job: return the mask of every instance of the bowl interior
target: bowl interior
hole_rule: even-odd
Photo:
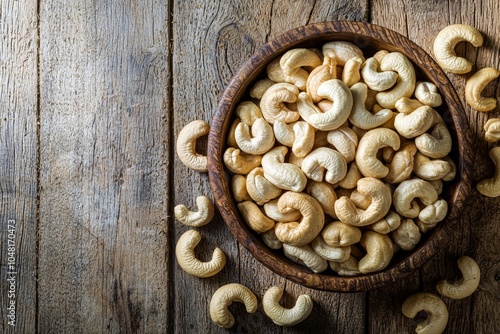
[[[433,256],[442,245],[447,231],[457,218],[470,187],[464,163],[464,155],[471,146],[467,136],[468,130],[461,102],[445,74],[428,54],[415,44],[403,36],[382,27],[363,22],[337,21],[312,24],[291,30],[260,47],[239,70],[229,84],[224,92],[212,121],[208,142],[208,158],[210,183],[220,212],[225,222],[232,233],[250,252],[259,261],[276,273],[299,284],[316,289],[348,292],[369,290],[390,284],[412,272]],[[257,233],[248,228],[238,211],[229,186],[230,176],[226,169],[222,158],[226,145],[226,139],[229,127],[234,117],[233,112],[237,104],[247,98],[248,91],[257,80],[266,76],[266,66],[274,59],[290,49],[298,47],[320,48],[322,44],[335,40],[350,41],[358,46],[367,58],[379,50],[396,51],[402,53],[412,61],[419,80],[431,81],[437,86],[443,98],[443,105],[435,109],[441,114],[453,137],[453,147],[450,155],[457,165],[457,177],[446,185],[442,197],[448,201],[449,208],[447,218],[431,231],[423,234],[419,246],[410,252],[397,252],[387,269],[380,272],[352,277],[339,276],[331,270],[321,274],[315,274],[307,268],[291,261],[279,252],[269,249],[261,240]]]

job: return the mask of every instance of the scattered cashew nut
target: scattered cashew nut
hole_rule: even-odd
[[[424,311],[427,313],[427,319],[417,325],[415,332],[419,334],[439,334],[444,332],[448,322],[448,311],[445,303],[437,296],[433,294],[425,292],[421,292],[412,295],[407,298],[402,305],[402,313],[409,318],[414,318],[419,312]]]
[[[187,124],[179,133],[176,145],[176,151],[179,158],[185,166],[196,171],[204,172],[208,172],[207,161],[207,157],[196,152],[196,143],[197,139],[207,134],[210,129],[208,123],[202,120],[196,120]]]
[[[258,302],[254,293],[246,287],[240,284],[235,283],[231,283],[220,287],[212,296],[209,309],[211,318],[214,323],[220,327],[227,328],[233,327],[235,320],[233,316],[228,309],[228,308],[234,301],[244,303],[247,313],[253,313],[257,310]]]
[[[494,68],[482,68],[475,73],[468,79],[466,83],[465,92],[466,102],[473,108],[478,111],[483,112],[487,112],[492,110],[496,108],[497,102],[496,98],[490,98],[482,97],[481,94],[486,85],[491,81],[495,79],[500,76],[500,71]]]
[[[500,196],[500,147],[496,147],[491,149],[489,153],[490,158],[492,159],[495,165],[495,173],[493,178],[484,180],[479,182],[476,186],[477,189],[482,195],[490,197],[496,197]]]
[[[477,288],[480,282],[480,269],[477,263],[471,258],[467,256],[463,256],[458,259],[458,267],[462,274],[462,276],[457,282],[451,282],[444,280],[440,281],[436,286],[436,290],[443,296],[453,299],[462,299],[471,295]]]
[[[184,225],[192,227],[198,227],[203,226],[207,224],[211,221],[214,216],[215,211],[214,206],[210,198],[206,196],[197,196],[196,201],[198,207],[198,211],[190,211],[186,206],[181,204],[177,205],[174,209],[174,214],[176,219],[180,221]]]
[[[500,140],[500,118],[492,118],[487,121],[484,126],[485,134],[485,140],[488,142],[492,143],[496,142]]]
[[[275,324],[282,326],[290,326],[298,324],[307,318],[311,313],[313,306],[312,298],[308,295],[304,294],[298,297],[295,304],[292,308],[286,308],[279,304],[279,301],[283,294],[283,289],[275,286],[273,286],[266,291],[262,300],[262,304],[264,311],[268,317],[272,319]]]

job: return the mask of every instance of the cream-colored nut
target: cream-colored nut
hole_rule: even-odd
[[[291,190],[297,192],[302,191],[305,187],[307,182],[307,178],[299,167],[291,163],[285,163],[285,156],[288,150],[285,146],[279,146],[272,149],[263,156],[261,163],[264,170],[264,177],[277,187],[286,190]]]
[[[312,181],[307,184],[306,190],[307,194],[315,198],[320,204],[325,214],[326,214],[334,218],[336,218],[334,207],[334,204],[337,199],[337,196],[331,184],[324,182],[316,182]]]
[[[389,166],[389,172],[384,179],[385,182],[392,183],[399,183],[409,178],[410,177],[414,167],[414,158],[417,151],[416,145],[413,142],[409,141],[402,144],[400,150],[396,152],[392,158],[391,162]]]
[[[500,118],[492,118],[487,121],[484,126],[485,136],[485,140],[488,142],[492,143],[496,142],[500,140]]]
[[[257,167],[261,164],[262,156],[260,155],[253,155],[245,153],[240,150],[233,147],[226,148],[223,158],[224,162],[227,168],[232,172],[238,174],[247,174],[253,169]]]
[[[367,253],[359,262],[359,271],[364,274],[375,272],[385,269],[388,266],[393,255],[393,248],[391,239],[386,235],[371,231],[366,231],[362,237],[360,243],[365,249]]]
[[[398,133],[402,136],[406,138],[413,138],[419,136],[423,134],[431,127],[433,123],[434,117],[433,109],[428,106],[423,106],[418,108],[410,114],[400,113],[396,116],[394,121],[394,125]]]
[[[245,304],[246,312],[253,313],[257,310],[258,302],[254,293],[246,287],[237,283],[231,283],[220,287],[212,296],[209,309],[211,318],[214,323],[220,327],[225,328],[230,328],[234,326],[235,322],[234,317],[228,309],[229,306],[234,302],[239,302]]]
[[[448,26],[441,30],[435,38],[433,48],[435,59],[440,66],[446,71],[458,74],[464,74],[470,72],[473,64],[464,58],[457,56],[454,49],[459,42],[466,41],[470,43],[475,47],[480,47],[483,43],[483,38],[480,32],[475,28],[471,26],[462,24],[454,24]]]
[[[174,214],[176,219],[186,226],[197,227],[203,226],[207,224],[211,221],[214,216],[215,211],[214,206],[210,198],[206,196],[198,196],[196,200],[198,211],[190,211],[185,205],[181,204],[177,205],[174,209]]]
[[[389,172],[389,168],[382,163],[377,157],[378,150],[388,146],[395,150],[398,150],[400,146],[400,139],[397,133],[392,130],[384,128],[377,128],[368,131],[360,140],[358,145],[358,149],[356,153],[356,163],[361,173],[365,176],[380,178],[385,177]]]
[[[425,133],[415,138],[415,144],[419,151],[429,157],[434,158],[442,158],[446,156],[451,150],[452,146],[452,139],[450,133],[447,128],[446,125],[438,123],[434,127],[431,133]]]
[[[294,131],[292,127],[294,123],[289,123],[291,124],[285,123],[286,122],[280,120],[276,120],[273,125],[273,129],[276,140],[281,144],[288,147],[292,147],[295,140],[295,135]]]
[[[294,137],[294,141],[292,147],[292,151],[296,157],[302,158],[306,156],[312,149],[314,144],[315,130],[311,125],[304,121],[298,121],[293,124]]]
[[[322,83],[318,88],[317,93],[320,96],[333,101],[332,107],[324,113],[317,107],[313,103],[310,96],[307,93],[303,92],[298,95],[297,106],[301,117],[315,128],[321,130],[326,131],[333,130],[343,125],[347,120],[351,111],[353,103],[352,95],[348,87],[341,81],[337,79],[332,79]]]
[[[352,189],[356,187],[358,180],[362,178],[363,177],[357,166],[355,161],[353,161],[348,168],[346,175],[339,183],[339,186],[346,189]]]
[[[305,48],[296,48],[289,50],[281,56],[280,61],[280,65],[286,75],[294,75],[303,69],[300,67],[310,67],[315,68],[321,65],[322,61],[315,52],[309,49]]]
[[[175,252],[177,261],[181,268],[187,273],[196,277],[205,278],[213,276],[222,270],[226,262],[226,257],[222,250],[216,247],[212,255],[212,259],[207,262],[203,262],[196,258],[194,253],[194,249],[201,240],[202,236],[197,230],[189,230],[183,233],[177,242]]]
[[[414,171],[417,176],[425,180],[429,180],[430,181],[440,179],[442,178],[451,171],[451,165],[447,161],[439,159],[434,159],[432,160],[428,157],[424,155],[419,152],[417,152],[414,159]]]
[[[207,161],[207,157],[196,152],[196,143],[197,139],[207,134],[210,129],[208,123],[202,120],[196,120],[189,123],[179,132],[176,145],[176,151],[179,158],[185,166],[196,171],[204,172],[208,172]]]
[[[317,182],[322,182],[324,177],[325,181],[329,183],[334,184],[338,182],[344,178],[347,172],[347,165],[345,159],[338,151],[324,147],[320,147],[309,153],[304,159],[302,163],[301,168],[307,177]]]
[[[296,246],[302,246],[311,242],[320,232],[323,228],[324,224],[324,215],[320,203],[311,196],[304,193],[298,193],[290,191],[283,194],[278,201],[278,207],[281,212],[285,214],[290,211],[299,210],[303,218],[298,222],[278,222],[275,228],[275,232],[278,239],[284,243]]]
[[[253,98],[257,99],[261,99],[266,90],[270,87],[276,83],[267,77],[256,82],[250,90],[249,95]]]
[[[387,71],[381,72],[378,71],[379,63],[376,58],[372,57],[366,60],[362,68],[361,73],[364,81],[370,89],[378,92],[386,90],[392,87],[396,82],[398,77],[397,73],[391,71]]]
[[[416,87],[414,94],[417,99],[422,103],[429,106],[434,107],[439,107],[442,103],[442,98],[438,91],[437,87],[433,83],[429,82],[419,82]]]
[[[281,67],[279,58],[272,61],[267,67],[267,72],[269,79],[270,79],[278,83],[286,83],[291,84],[302,91],[306,90],[306,84],[309,73],[305,69],[300,69],[292,75],[287,75]]]
[[[483,90],[487,84],[495,79],[500,76],[500,71],[494,68],[482,68],[469,78],[466,83],[465,92],[466,102],[473,108],[478,111],[483,112],[487,112],[492,110],[496,108],[497,102],[496,98],[490,98],[482,97],[481,94]]]
[[[392,118],[392,111],[389,109],[383,109],[375,114],[373,114],[365,108],[365,101],[367,97],[367,85],[359,81],[350,88],[353,99],[353,107],[351,113],[349,117],[349,121],[354,125],[362,129],[369,130],[377,127],[386,122]]]
[[[346,126],[342,126],[339,128],[328,132],[327,137],[327,141],[338,151],[342,154],[346,162],[348,163],[354,160],[357,146],[358,144],[358,139],[356,134],[353,130]]]
[[[329,261],[335,261],[340,262],[344,261],[348,259],[350,255],[350,246],[331,246],[326,243],[323,239],[321,235],[319,235],[311,242],[311,246],[316,253],[325,259]]]
[[[363,59],[357,56],[356,57],[350,58],[346,63],[343,69],[342,76],[342,81],[349,87],[353,86],[355,84],[360,81],[361,76],[360,73],[360,69],[363,63]]]
[[[381,234],[387,234],[397,229],[401,224],[401,216],[393,211],[389,211],[387,215],[382,219],[375,223],[367,226],[367,228]]]
[[[413,199],[418,198],[425,205],[429,205],[433,204],[437,201],[438,197],[436,190],[429,182],[419,179],[412,179],[401,182],[395,190],[393,194],[393,204],[396,210],[401,216],[409,218],[416,218],[420,211],[419,204]]]
[[[236,126],[235,133],[235,138],[239,148],[246,153],[256,155],[263,154],[270,150],[274,146],[275,140],[273,129],[273,127],[263,118],[256,119],[251,127],[244,123],[243,121]]]
[[[241,202],[247,200],[252,200],[246,189],[246,177],[242,175],[238,174],[234,174],[231,179],[231,187],[233,196],[236,202]]]
[[[259,107],[254,103],[250,101],[244,101],[240,103],[239,103],[237,107],[236,108],[236,114],[242,123],[243,123],[251,127],[257,119],[262,118],[262,113]]]
[[[295,304],[292,308],[286,308],[279,304],[279,302],[283,294],[283,289],[275,286],[273,286],[266,291],[262,300],[262,304],[264,311],[268,317],[272,319],[275,324],[282,326],[293,326],[305,320],[311,313],[313,306],[312,298],[308,295],[304,294],[298,297]]]
[[[226,142],[229,147],[239,148],[238,147],[235,137],[235,132],[236,128],[241,121],[239,118],[236,118],[231,125],[228,131],[228,133]]]
[[[323,44],[322,51],[324,55],[336,60],[338,65],[344,66],[349,59],[356,57],[360,57],[364,62],[363,52],[354,44],[349,42],[343,41],[334,41]]]
[[[417,225],[423,234],[424,233],[433,228],[441,221],[445,218],[448,210],[448,206],[446,200],[440,199],[442,200],[437,200],[434,204],[426,206],[425,208],[420,211],[419,216],[419,220],[417,221]]]
[[[372,200],[369,207],[365,210],[356,207],[352,200],[346,197],[339,198],[335,203],[335,211],[337,216],[340,221],[356,226],[365,226],[376,222],[384,217],[388,212],[391,206],[391,193],[389,187],[381,181],[375,178],[369,177],[360,179],[357,183],[356,191]]]
[[[409,114],[421,107],[425,105],[420,102],[420,101],[414,99],[406,98],[408,97],[403,97],[397,101],[395,105],[395,107],[400,113]]]
[[[287,123],[296,122],[300,116],[298,112],[292,110],[286,106],[286,103],[294,103],[297,101],[297,97],[299,93],[299,89],[295,85],[287,83],[277,83],[268,88],[262,97],[260,104],[261,111],[265,119],[272,124],[277,120],[281,120]]]
[[[490,179],[486,179],[477,183],[476,188],[482,195],[490,197],[496,197],[500,196],[500,147],[496,147],[491,149],[489,153],[490,158],[492,159],[495,165],[495,172],[494,177]]]
[[[382,107],[389,108],[394,108],[397,101],[403,97],[410,97],[414,92],[416,81],[416,76],[414,68],[411,62],[402,54],[398,52],[392,52],[384,57],[380,65],[380,69],[383,71],[393,71],[398,73],[398,77],[395,85],[391,90],[378,93],[376,97],[377,101]]]
[[[335,222],[330,223],[324,227],[321,233],[322,238],[326,244],[332,247],[343,247],[350,246],[360,241],[362,235],[361,231],[358,227],[338,221],[333,221]]]
[[[412,219],[403,219],[399,227],[391,233],[393,241],[403,250],[411,250],[415,248],[421,238],[421,234],[419,229]]]
[[[291,210],[285,213],[282,213],[277,205],[279,198],[266,202],[263,207],[265,212],[266,216],[278,222],[290,222],[297,221],[301,216],[300,210]]]
[[[442,159],[450,164],[451,168],[450,172],[443,176],[442,180],[447,182],[453,180],[456,176],[456,175],[457,170],[455,162],[452,160],[450,156],[446,156],[442,158]]]
[[[480,282],[480,269],[477,263],[471,258],[467,256],[463,256],[458,259],[458,267],[463,275],[457,282],[450,282],[446,280],[439,281],[435,289],[442,295],[448,298],[455,299],[462,299],[471,295],[477,288]]]
[[[436,295],[426,292],[422,292],[411,295],[407,298],[402,305],[402,313],[409,318],[414,318],[419,312],[424,311],[427,313],[427,319],[416,326],[415,332],[418,334],[439,334],[444,332],[448,322],[448,311],[445,303]]]
[[[275,186],[264,177],[264,172],[262,167],[256,167],[247,175],[246,180],[246,187],[247,191],[250,196],[258,205],[262,205],[267,202],[281,195],[282,191],[281,189]]]
[[[317,95],[317,90],[320,84],[328,80],[337,78],[336,67],[336,60],[325,56],[324,59],[323,64],[315,68],[309,75],[306,83],[307,93],[310,95],[313,102],[317,103],[323,99],[323,98]],[[330,107],[326,108],[329,109]]]
[[[318,273],[322,272],[326,270],[328,266],[328,262],[314,251],[311,246],[307,245],[301,246],[295,246],[284,243],[283,248],[284,255],[296,263],[303,264],[312,270],[313,272]]]
[[[350,256],[347,260],[342,262],[338,262],[330,261],[329,264],[330,268],[341,276],[356,276],[360,274],[361,274],[358,268],[358,260],[352,256]]]
[[[267,231],[271,229],[275,226],[275,222],[271,219],[267,217],[255,203],[251,201],[245,201],[237,204],[238,210],[240,211],[241,215],[247,224],[250,228],[258,233],[262,233]]]
[[[277,250],[282,248],[283,244],[276,236],[274,228],[260,234],[262,240],[269,248]]]

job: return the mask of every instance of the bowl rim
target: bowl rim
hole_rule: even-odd
[[[471,188],[470,168],[465,167],[472,154],[468,123],[462,103],[447,76],[427,52],[403,35],[384,27],[365,22],[347,21],[325,21],[297,27],[288,31],[260,46],[250,58],[239,68],[222,94],[211,122],[207,151],[209,180],[218,209],[232,234],[257,260],[275,273],[298,284],[314,289],[341,292],[353,292],[366,291],[389,285],[408,275],[420,267],[442,248],[446,240],[446,236],[451,233],[459,218],[465,200],[468,196]],[[354,36],[354,40],[347,39],[359,46],[370,41],[375,41],[389,45],[388,50],[392,49],[402,53],[431,81],[438,87],[450,113],[456,136],[457,142],[458,158],[456,187],[449,200],[449,208],[447,216],[433,231],[427,239],[399,262],[394,264],[379,272],[350,277],[318,274],[273,254],[243,221],[230,194],[228,175],[222,159],[227,128],[236,103],[231,102],[239,100],[250,84],[270,61],[289,49],[316,39],[331,40],[345,40],[347,36]],[[428,63],[431,66],[420,66]]]

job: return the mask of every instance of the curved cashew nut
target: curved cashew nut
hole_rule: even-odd
[[[281,120],[287,123],[296,122],[300,116],[298,112],[290,110],[284,103],[295,103],[299,94],[299,90],[295,85],[287,83],[277,83],[268,88],[263,95],[260,101],[260,106],[263,116],[268,122],[272,124],[277,120]]]
[[[283,214],[279,209],[278,204],[279,197],[278,199],[274,199],[264,204],[263,208],[266,216],[275,221],[280,222],[290,222],[297,221],[301,216],[300,210],[291,210]]]
[[[399,183],[409,178],[413,170],[414,166],[414,158],[417,151],[416,145],[412,141],[402,143],[400,151],[395,152],[389,167],[389,172],[384,179],[385,182],[392,183]]]
[[[371,231],[366,231],[363,235],[360,242],[365,249],[367,253],[359,262],[359,271],[364,274],[375,272],[385,269],[388,266],[393,255],[393,245],[391,239],[386,235]]]
[[[376,96],[377,101],[382,107],[389,108],[394,108],[397,101],[403,97],[410,97],[413,93],[416,82],[416,76],[414,68],[411,62],[402,54],[398,52],[391,52],[384,57],[380,65],[380,69],[383,71],[393,71],[398,73],[396,84],[390,91],[379,92]]]
[[[453,299],[462,299],[471,295],[477,288],[480,282],[480,269],[477,263],[471,258],[467,256],[463,256],[458,259],[458,266],[463,276],[457,281],[452,283],[446,280],[439,281],[436,287],[437,291],[444,296]]]
[[[434,204],[426,206],[425,208],[420,211],[419,216],[419,220],[417,223],[417,225],[421,231],[424,233],[436,226],[438,222],[442,221],[446,216],[448,210],[448,206],[446,201],[441,199],[435,202]]]
[[[210,312],[210,316],[213,322],[220,327],[225,328],[229,328],[233,327],[235,320],[233,316],[227,308],[234,302],[240,302],[244,304],[247,312],[249,313],[253,313],[257,310],[258,302],[254,293],[246,287],[240,284],[235,283],[231,283],[220,287],[214,294],[211,299],[209,308]]]
[[[275,186],[264,177],[264,173],[262,167],[256,167],[247,175],[246,180],[246,187],[247,191],[250,196],[258,205],[262,205],[267,202],[281,195],[282,191],[281,189]]]
[[[492,118],[487,121],[484,126],[485,134],[485,140],[488,142],[492,143],[496,142],[500,140],[500,118]]]
[[[347,260],[342,262],[338,262],[330,261],[329,264],[330,268],[341,276],[356,276],[362,273],[358,270],[358,266],[359,262],[358,261],[355,257],[351,256],[347,259]]]
[[[346,197],[339,198],[335,203],[335,211],[338,218],[340,221],[356,226],[365,226],[376,222],[384,217],[388,212],[391,206],[391,193],[389,187],[381,181],[375,178],[367,177],[360,179],[357,183],[357,192],[372,200],[369,206],[366,210],[360,209],[354,204],[352,200]]]
[[[335,221],[327,225],[326,225],[321,233],[322,238],[326,244],[332,247],[344,247],[352,245],[360,241],[362,234],[359,228],[349,224],[344,223],[340,221]]]
[[[360,57],[364,61],[363,53],[359,47],[352,43],[344,41],[334,41],[323,44],[322,51],[324,55],[336,60],[338,65],[344,66],[348,60],[354,57]]]
[[[237,116],[240,120],[243,123],[251,127],[257,119],[262,118],[262,113],[259,107],[254,103],[250,101],[244,101],[240,103],[239,103],[235,111]]]
[[[280,65],[285,75],[292,76],[296,74],[300,71],[305,71],[300,67],[310,67],[315,68],[320,65],[321,65],[322,61],[315,52],[309,49],[305,48],[295,48],[288,51],[280,57]]]
[[[257,155],[266,153],[269,150],[274,146],[275,140],[273,129],[271,125],[263,118],[257,118],[251,127],[243,122],[238,124],[235,130],[235,138],[239,148],[246,153]]]
[[[457,56],[454,50],[456,45],[460,42],[465,41],[469,42],[475,47],[480,47],[483,43],[483,38],[480,32],[472,26],[460,24],[454,24],[446,27],[439,32],[434,41],[433,50],[437,63],[445,70],[452,73],[463,74],[470,72],[473,64],[464,58]]]
[[[362,129],[367,130],[377,127],[389,121],[392,117],[392,111],[389,109],[383,109],[374,114],[370,113],[365,107],[365,103],[367,96],[367,85],[363,83],[359,82],[350,87],[353,98],[353,107],[351,113],[349,117],[349,121],[354,125]]]
[[[258,233],[262,233],[267,231],[271,229],[275,226],[275,222],[271,218],[266,217],[257,204],[251,201],[243,201],[245,202],[238,203],[237,206],[243,218],[247,224],[250,228]]]
[[[174,214],[177,220],[179,220],[182,224],[193,227],[198,227],[203,226],[209,223],[212,219],[215,213],[214,206],[210,198],[206,196],[199,196],[195,199],[199,210],[194,212],[189,210],[186,206],[181,204],[177,205],[174,209]]]
[[[321,147],[314,150],[305,157],[302,163],[301,168],[307,177],[317,182],[322,182],[325,168],[327,171],[324,176],[325,180],[329,183],[334,184],[338,182],[344,178],[347,172],[347,164],[343,156],[338,151],[325,147]]]
[[[266,291],[262,300],[262,304],[264,311],[268,317],[272,319],[275,324],[282,326],[290,326],[298,324],[307,318],[311,313],[313,306],[312,298],[308,295],[304,294],[298,297],[294,307],[290,308],[286,308],[280,305],[279,301],[282,297],[283,293],[283,289],[275,286],[273,286]]]
[[[421,238],[421,234],[419,229],[412,219],[403,219],[400,225],[397,229],[392,232],[392,236],[393,240],[401,249],[406,250],[410,250],[414,249],[416,245],[417,245]]]
[[[366,60],[362,68],[361,73],[365,83],[366,83],[369,88],[375,91],[383,91],[388,89],[393,86],[396,82],[398,77],[397,73],[390,71],[378,72],[379,63],[375,57],[371,57]]]
[[[224,162],[227,168],[232,172],[236,174],[248,174],[252,170],[257,167],[261,164],[262,156],[260,155],[253,155],[245,153],[240,150],[233,147],[226,148],[223,158]]]
[[[196,277],[205,278],[213,276],[222,270],[226,263],[226,257],[222,250],[216,247],[212,255],[212,259],[207,262],[203,262],[197,259],[194,253],[194,249],[201,240],[202,236],[197,230],[189,230],[182,234],[177,243],[175,251],[177,262],[185,272]]]
[[[185,166],[196,171],[204,172],[208,172],[207,161],[207,157],[196,152],[196,143],[197,139],[207,134],[210,129],[208,123],[202,120],[195,120],[183,127],[178,136],[176,146],[176,151],[179,158]]]
[[[500,147],[496,147],[491,149],[489,153],[490,158],[492,159],[495,165],[495,173],[493,178],[484,180],[479,182],[476,186],[477,189],[482,195],[490,197],[496,197],[500,196]]]
[[[429,82],[419,82],[416,87],[414,94],[417,99],[422,103],[431,107],[439,107],[442,103],[442,98],[438,91],[437,87],[433,83]]]
[[[301,222],[279,222],[276,224],[275,231],[277,238],[284,243],[296,246],[302,246],[311,242],[320,232],[324,225],[324,215],[321,206],[317,200],[310,196],[304,193],[297,193],[289,191],[283,194],[279,199],[277,204],[280,211],[285,214],[290,211],[299,210],[302,216]]]
[[[252,200],[246,189],[246,177],[242,175],[238,174],[234,174],[231,179],[231,184],[232,194],[237,203],[247,200]]]
[[[295,140],[295,134],[291,124],[286,123],[286,122],[280,120],[276,120],[273,125],[273,129],[276,140],[281,144],[288,147],[292,147]]]
[[[360,139],[355,159],[358,167],[362,174],[369,177],[382,178],[386,176],[389,172],[389,168],[382,163],[377,157],[378,149],[388,146],[395,150],[398,150],[400,146],[400,139],[397,133],[392,130],[384,128],[376,128],[369,131]]]
[[[414,99],[406,98],[408,97],[403,97],[397,101],[395,105],[395,107],[400,113],[409,114],[411,113],[420,107],[425,106],[419,101]]]
[[[325,214],[326,214],[334,218],[336,218],[334,207],[334,204],[337,199],[337,196],[331,184],[324,182],[315,182],[313,181],[307,184],[306,190],[307,194],[308,194],[317,200],[320,204]]]
[[[346,126],[342,126],[339,128],[328,132],[327,137],[327,141],[338,151],[342,154],[346,161],[348,163],[354,160],[355,156],[356,149],[358,144],[358,138],[356,134],[353,130]]]
[[[261,163],[264,170],[264,177],[277,187],[286,190],[291,190],[297,192],[302,191],[305,187],[307,182],[307,178],[299,167],[291,163],[285,163],[285,156],[288,150],[285,146],[279,146],[272,149],[263,156]]]
[[[429,317],[425,320],[417,325],[415,332],[421,334],[427,333],[428,334],[439,334],[444,332],[448,322],[448,311],[445,303],[437,296],[433,294],[425,292],[421,292],[412,295],[407,298],[402,305],[402,313],[409,318],[413,318],[421,311],[425,311]]]
[[[444,157],[451,151],[452,145],[452,139],[449,131],[446,126],[446,125],[438,123],[434,127],[431,134],[425,133],[415,138],[415,144],[419,151],[429,157],[434,158],[440,158]]]
[[[357,56],[348,60],[345,65],[342,74],[342,81],[349,87],[353,86],[355,84],[360,81],[361,76],[360,73],[360,69],[363,63],[363,59]]]
[[[279,239],[277,239],[274,228],[260,234],[261,238],[266,245],[270,248],[276,250],[282,248],[283,244]]]
[[[311,125],[304,121],[298,121],[293,124],[294,137],[294,141],[292,145],[292,151],[296,157],[302,158],[306,156],[312,149],[314,144],[315,130]]]
[[[298,95],[297,107],[301,117],[315,128],[320,130],[327,131],[336,129],[346,122],[352,109],[353,102],[352,95],[348,87],[341,81],[337,79],[332,79],[322,83],[318,88],[317,94],[322,97],[327,98],[333,102],[332,107],[325,112],[323,112],[313,104],[311,97],[307,93],[303,92]]]
[[[437,201],[438,197],[436,190],[429,182],[419,179],[412,179],[401,182],[395,190],[393,194],[393,203],[396,210],[401,216],[409,218],[416,218],[420,211],[419,204],[413,199],[419,198],[424,205],[429,205],[433,204]]]
[[[281,67],[280,62],[280,58],[274,60],[267,66],[267,70],[268,78],[278,83],[284,83],[291,84],[302,91],[306,90],[306,84],[309,73],[304,69],[300,69],[292,75],[287,75]]]
[[[421,135],[424,133],[432,126],[434,118],[434,113],[432,108],[428,106],[423,106],[418,108],[409,114],[401,113],[395,116],[394,125],[396,129],[400,135],[406,138],[413,138]]]
[[[346,176],[338,183],[339,187],[347,189],[351,189],[355,188],[358,181],[360,179],[363,177],[357,166],[355,161],[353,161],[348,168],[348,170]]]
[[[443,178],[446,175],[451,171],[451,165],[446,161],[438,159],[431,160],[430,158],[418,152],[415,156],[414,161],[414,171],[416,175],[422,179],[431,181]]]
[[[309,75],[306,83],[307,93],[310,95],[313,102],[317,103],[323,99],[323,98],[317,95],[317,90],[320,84],[328,80],[337,78],[336,67],[336,60],[326,56],[324,58],[323,64],[315,68]]]
[[[387,234],[397,229],[401,224],[401,216],[393,211],[389,211],[387,215],[382,219],[375,223],[367,226],[367,228],[378,233],[385,234]]]
[[[484,68],[479,70],[467,80],[466,85],[465,92],[466,102],[473,108],[478,111],[483,112],[487,112],[492,110],[496,108],[497,102],[496,98],[490,98],[482,97],[481,94],[486,85],[491,81],[495,79],[500,76],[500,71],[496,69],[492,68]]]
[[[343,246],[345,247],[337,246],[331,246],[326,243],[319,234],[310,244],[314,251],[319,255],[325,259],[329,261],[335,261],[340,262],[344,261],[348,259],[350,255],[350,246]]]
[[[256,82],[251,89],[249,93],[249,95],[253,98],[257,99],[261,99],[266,90],[270,87],[276,83],[272,80],[268,78],[264,78]]]
[[[325,271],[328,267],[328,262],[314,251],[309,245],[299,246],[295,246],[284,243],[283,248],[284,255],[294,262],[305,265],[309,268],[314,272],[317,273]]]

